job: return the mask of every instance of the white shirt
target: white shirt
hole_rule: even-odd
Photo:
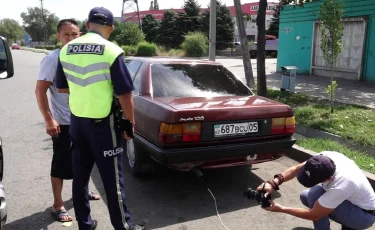
[[[321,185],[327,191],[318,200],[323,207],[331,209],[335,209],[339,205],[346,200],[359,207],[366,210],[375,210],[375,193],[372,187],[364,173],[361,170],[355,163],[355,162],[348,158],[344,155],[340,153],[332,151],[324,151],[320,153],[326,156],[333,160],[336,165],[336,171],[334,175],[334,180],[330,182],[326,182]]]
[[[50,95],[50,100],[52,116],[56,120],[59,125],[70,125],[70,114],[71,114],[68,102],[69,95],[64,93],[59,93],[56,88],[56,81],[55,83],[56,75],[56,71],[58,62],[58,58],[60,50],[56,49],[50,53],[50,54],[43,58],[41,62],[38,74],[38,80],[42,80],[51,82],[53,84],[49,87]]]

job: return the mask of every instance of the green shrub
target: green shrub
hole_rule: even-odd
[[[52,50],[56,49],[56,46],[52,45],[48,45],[44,46],[42,45],[39,45],[35,46],[35,49]]]
[[[58,42],[55,47],[57,49],[62,47],[62,43],[60,42]]]
[[[199,32],[189,32],[185,37],[184,41],[181,46],[182,48],[185,52],[186,56],[191,57],[201,57],[207,55],[208,51],[208,39],[203,33]]]
[[[118,23],[116,21],[114,30],[111,34],[109,38],[110,41],[114,42],[120,46],[127,45],[136,45],[140,42],[144,41],[144,35],[140,29],[138,25],[132,22]]]
[[[169,55],[169,51],[166,47],[162,46],[158,46],[157,49],[157,55],[162,56],[167,56]]]
[[[138,49],[136,55],[137,56],[153,56],[157,55],[157,46],[155,44],[146,42],[142,42],[138,44]]]
[[[121,46],[121,47],[124,51],[124,55],[127,56],[132,56],[136,55],[138,48],[137,46]]]
[[[168,56],[181,57],[185,55],[185,54],[184,50],[178,49],[171,49],[170,51],[169,49]]]
[[[56,46],[45,46],[44,49],[48,50],[52,50],[56,49]]]

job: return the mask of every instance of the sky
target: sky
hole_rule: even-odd
[[[98,6],[102,6],[112,11],[115,17],[120,17],[122,6],[122,0],[44,0],[43,7],[53,13],[61,19],[64,18],[74,18],[80,20],[86,19],[91,8]],[[22,12],[27,12],[27,8],[30,7],[40,6],[40,0],[0,0],[0,19],[7,18],[11,18],[17,20],[22,26],[22,20],[20,16]],[[185,0],[158,0],[159,5],[159,9],[176,8],[181,8]],[[149,9],[151,0],[138,0],[140,11]],[[198,0],[198,1],[202,8],[206,8],[210,1],[211,0]],[[233,0],[220,0],[228,6],[233,6]],[[241,0],[241,4],[248,3],[257,2],[260,0]],[[276,2],[276,0],[268,2]]]

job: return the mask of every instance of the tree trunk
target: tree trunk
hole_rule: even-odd
[[[260,0],[259,3],[259,7],[257,17],[258,36],[257,43],[257,87],[258,95],[263,96],[267,96],[267,86],[265,68],[265,26],[267,2],[267,0]]]
[[[243,61],[245,74],[246,83],[249,88],[255,88],[254,76],[253,75],[252,67],[249,49],[248,45],[248,41],[246,35],[244,24],[244,20],[242,15],[242,11],[241,4],[240,0],[234,0],[234,4],[236,12],[236,18],[238,29],[241,44],[243,57]]]
[[[334,76],[333,78],[334,74],[334,73],[333,69],[336,62],[332,60],[334,60],[334,55],[332,51],[331,52],[331,57],[332,61],[331,68],[331,90],[330,94],[331,100],[331,113],[335,112],[334,111],[334,98],[333,94],[336,92],[334,92],[335,90],[333,84]],[[333,39],[331,39],[331,47],[333,47]]]

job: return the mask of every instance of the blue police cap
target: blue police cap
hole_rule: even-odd
[[[92,9],[91,10],[88,17],[88,21],[94,23],[102,25],[111,26],[115,23],[114,22],[113,15],[111,11],[103,7],[96,7]]]

